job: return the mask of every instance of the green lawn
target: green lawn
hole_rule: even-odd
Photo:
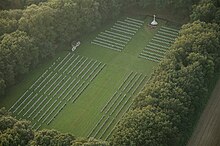
[[[139,55],[161,26],[165,25],[165,21],[159,21],[160,26],[154,30],[147,27],[147,23],[145,20],[145,23],[132,38],[132,39],[125,47],[122,52],[115,51],[95,45],[91,44],[91,42],[100,32],[110,28],[115,22],[111,23],[91,34],[89,34],[83,38],[81,46],[73,53],[71,52],[70,56],[75,55],[75,56],[80,55],[80,57],[88,57],[88,60],[85,60],[85,64],[81,64],[82,66],[76,74],[82,73],[86,73],[86,69],[90,67],[90,60],[92,64],[96,60],[106,67],[102,69],[100,65],[91,77],[97,72],[97,76],[90,82],[88,86],[77,99],[74,103],[65,100],[66,105],[50,124],[48,126],[46,123],[42,124],[41,128],[57,129],[63,132],[68,132],[80,137],[84,137],[89,135],[97,123],[103,118],[99,125],[94,130],[90,136],[94,136],[98,138],[106,139],[108,135],[132,102],[132,100],[137,94],[146,82],[157,63],[143,59],[138,57]],[[56,65],[51,67],[51,71],[55,69],[57,64],[69,53],[68,51],[64,51],[57,54],[55,58],[47,61],[38,67],[32,70],[23,80],[13,87],[8,90],[6,95],[0,102],[0,107],[5,106],[8,110],[30,86],[56,61]],[[121,103],[117,108],[117,103],[119,103],[121,96],[117,101],[115,97],[111,103],[116,109],[116,112],[113,112],[113,108],[109,110],[105,117],[102,116],[106,114],[100,112],[116,91],[123,94],[127,94],[126,98]],[[58,71],[51,73],[51,77],[48,77],[47,81],[54,75],[55,77],[50,81],[64,82],[56,77],[61,76],[65,68],[70,65],[71,61],[66,65],[64,60],[60,67],[65,66],[59,73]],[[73,75],[72,77],[56,96],[58,96],[66,89],[72,94],[74,93],[67,87],[70,85],[73,78],[77,79],[76,75]],[[123,86],[126,90],[117,90],[126,78],[132,71],[132,76],[128,78]],[[38,120],[19,115],[15,112],[16,117],[26,118],[33,121],[33,125]],[[42,99],[45,98],[43,93],[41,93],[39,87],[37,98],[32,100],[37,102],[37,100],[42,94]],[[132,96],[125,105],[124,108],[119,109],[129,96]],[[44,92],[52,85],[50,83],[45,85],[45,89],[41,90]],[[61,102],[66,93],[59,98],[57,102]],[[131,93],[136,86],[138,90],[131,94]],[[127,92],[130,87],[133,87],[131,92]],[[66,73],[66,78],[70,77],[72,76]],[[78,84],[82,84],[83,80],[80,80]],[[21,114],[25,114],[25,110],[20,112]],[[27,105],[27,108],[31,108],[32,105]],[[48,112],[52,112],[52,110],[48,108]],[[56,98],[50,100],[55,102]],[[70,67],[66,72],[71,71]],[[63,105],[63,101],[58,108]],[[42,110],[47,110],[48,106]],[[74,61],[72,65],[77,64]],[[120,113],[116,116],[117,111]],[[37,108],[37,104],[33,106]],[[112,111],[113,115],[109,115]],[[30,92],[35,90],[30,89]],[[53,97],[48,95],[51,99]],[[104,126],[100,128],[101,124]],[[40,80],[43,81],[44,77]],[[114,99],[115,99],[115,103],[113,104]],[[99,68],[101,72],[98,72]],[[144,82],[141,82],[142,78]],[[127,88],[125,88],[127,83]],[[87,70],[91,72],[93,71]]]

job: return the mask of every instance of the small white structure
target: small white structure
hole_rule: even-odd
[[[71,45],[72,45],[72,51],[75,51],[78,46],[80,46],[81,42],[80,44],[80,41],[73,41]]]
[[[152,26],[157,26],[158,24],[158,22],[156,20],[156,15],[154,15],[154,18],[152,22],[151,23]]]

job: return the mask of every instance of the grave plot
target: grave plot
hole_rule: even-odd
[[[118,123],[120,119],[124,114],[130,107],[132,103],[132,97],[141,90],[140,89],[142,84],[146,78],[146,76],[142,74],[136,72],[132,72],[127,75],[122,83],[115,93],[111,96],[105,105],[104,104],[100,112],[103,115],[100,119],[94,126],[87,136],[88,137],[94,137],[99,139],[103,139],[107,140],[111,135],[114,129],[114,126]]]
[[[93,60],[86,57],[69,53],[63,59],[59,58],[34,82],[31,86],[13,105],[9,110],[18,117],[27,119],[33,121],[34,124],[32,126],[33,129],[38,129],[44,124],[49,125],[56,117],[68,103],[74,103],[86,89],[90,84],[102,70],[106,65],[96,60]]]
[[[163,26],[162,26],[149,43],[139,55],[140,58],[143,58],[152,61],[156,62],[160,62],[163,58],[166,52],[171,45],[175,40],[175,39],[178,35],[179,30],[176,29]]]
[[[140,28],[141,28],[144,23],[144,21],[139,20],[127,17],[125,20],[121,21],[121,20],[116,22],[110,29],[100,33],[91,43],[99,46],[117,51],[122,51],[128,42],[129,42],[139,29]]]

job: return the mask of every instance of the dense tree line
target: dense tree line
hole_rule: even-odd
[[[218,0],[202,0],[198,5],[194,5],[193,8],[193,12],[190,17],[191,17],[192,21],[198,20],[206,22],[215,23],[220,24],[220,1]]]
[[[148,8],[150,7],[155,9],[156,8],[169,8],[169,10],[173,9],[174,10],[191,10],[192,5],[195,4],[201,0],[128,0],[123,2],[126,3],[129,1],[129,2],[133,2],[137,3],[140,7],[144,8],[148,7]]]
[[[40,146],[38,145],[45,146],[106,146],[110,145],[107,142],[98,140],[92,138],[88,139],[80,138],[76,138],[72,135],[70,134],[60,133],[59,131],[53,130],[45,130],[35,131],[31,129],[31,124],[29,121],[23,120],[18,120],[11,116],[11,113],[10,113],[3,108],[1,109],[0,110],[0,145],[3,146],[7,146],[11,145],[12,146],[19,145],[23,146],[27,145],[34,146]]]
[[[117,0],[50,0],[41,4],[42,0],[36,1],[27,0],[25,1],[19,1],[25,3],[29,3],[25,9],[18,9],[4,10],[0,11],[0,87],[0,96],[4,94],[6,88],[16,83],[18,77],[23,75],[38,64],[39,60],[43,60],[54,56],[56,50],[66,48],[61,46],[68,46],[72,41],[80,38],[83,34],[87,34],[97,29],[100,25],[108,20],[113,19],[119,15],[123,3]],[[28,6],[29,4],[33,5]]]
[[[41,2],[45,2],[48,0],[1,0],[0,3],[0,10],[14,9],[25,8],[25,7],[30,5],[33,4],[39,4]]]
[[[185,138],[192,127],[193,120],[198,111],[202,108],[203,102],[208,96],[208,92],[210,80],[219,69],[220,61],[220,27],[215,22],[217,22],[214,15],[211,20],[207,16],[212,13],[208,14],[209,10],[201,14],[199,9],[207,2],[203,1],[201,3],[193,8],[192,22],[182,26],[179,36],[171,47],[165,58],[154,72],[149,82],[140,94],[136,97],[132,108],[123,118],[116,128],[111,141],[112,145],[146,145],[151,146],[160,145],[167,146],[178,145]],[[207,1],[213,5],[215,4],[211,1]],[[211,15],[218,14],[217,10],[214,11],[217,12]],[[212,22],[214,23],[206,23],[208,22]]]

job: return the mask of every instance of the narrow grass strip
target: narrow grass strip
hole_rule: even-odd
[[[34,120],[41,112],[49,103],[52,99],[51,97],[46,103],[46,105],[45,103],[43,107],[41,107],[41,109],[36,113],[38,114],[34,114],[36,115],[32,118]]]
[[[100,131],[107,122],[109,120],[110,116],[108,116],[108,117],[99,128],[96,132],[94,136],[95,138],[97,136]]]
[[[88,139],[90,137],[97,127],[101,122],[105,116],[106,115],[103,115],[93,128],[87,136]]]
[[[61,107],[54,115],[47,123],[48,126],[55,118],[62,110],[66,105],[66,103],[61,106]]]

